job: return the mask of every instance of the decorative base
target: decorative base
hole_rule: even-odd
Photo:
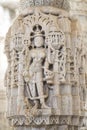
[[[62,125],[60,126],[65,125],[70,126],[70,125],[74,127],[75,126],[77,126],[82,127],[83,125],[83,123],[86,127],[86,123],[85,125],[84,122],[86,119],[82,118],[80,118],[77,116],[63,116],[51,115],[47,116],[49,115],[35,116],[37,117],[33,116],[31,117],[27,117],[20,115],[22,116],[14,116],[9,118],[9,124],[14,127],[25,126],[30,127],[30,126],[34,127],[38,126],[36,127],[40,127],[44,126],[44,127],[48,126],[52,126],[56,125],[58,126]]]
[[[53,126],[48,126],[42,127],[44,126],[40,127],[25,127],[27,126],[23,127],[24,126],[16,128],[13,130],[80,130],[80,128],[78,127],[69,126],[65,125],[59,125],[61,126],[53,125],[55,126],[51,125]],[[86,129],[81,129],[84,130]]]

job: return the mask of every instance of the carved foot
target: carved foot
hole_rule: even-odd
[[[49,109],[51,107],[48,107],[44,102],[41,106],[42,109]]]
[[[36,101],[34,101],[34,107],[38,108],[38,102]]]

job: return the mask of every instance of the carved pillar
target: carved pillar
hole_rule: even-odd
[[[73,108],[73,112],[76,117],[75,117],[72,119],[75,120],[75,118],[79,119],[78,118],[78,116],[81,112],[80,103],[80,93],[79,95],[80,91],[79,74],[79,63],[80,59],[79,58],[78,59],[79,55],[80,41],[76,40],[78,39],[78,34],[79,32],[78,27],[79,23],[78,20],[74,19],[71,19],[72,23],[72,29],[71,27],[72,31],[72,35],[71,33],[72,40],[72,44],[71,59],[71,70],[73,70],[71,73],[72,78],[71,76],[72,88],[72,100]],[[78,49],[78,45],[79,43],[79,47]],[[77,104],[79,105],[76,105]]]
[[[11,59],[10,52],[10,37],[7,37],[5,41],[6,45],[5,43],[5,53],[7,54],[8,60],[8,65],[5,77],[5,85],[7,88],[7,93],[6,91],[7,99],[7,103],[8,101],[7,108],[7,116],[10,116],[10,108],[12,107],[8,107],[11,105],[11,61],[10,57]],[[10,36],[10,32],[9,30],[9,34]],[[9,42],[9,46],[8,44]]]
[[[73,20],[71,20],[67,11],[59,9],[57,1],[52,1],[48,0],[48,2],[39,0],[35,1],[27,0],[21,0],[21,11],[19,16],[10,29],[11,30],[11,34],[8,33],[7,36],[11,37],[10,42],[6,42],[6,48],[9,48],[8,54],[10,54],[9,65],[11,69],[11,75],[9,72],[11,83],[11,95],[9,95],[13,104],[10,105],[12,106],[10,109],[12,113],[8,117],[9,123],[13,126],[15,130],[30,130],[28,129],[37,130],[58,130],[56,129],[63,130],[78,130],[78,126],[83,123],[83,116],[80,115],[81,110],[80,105],[80,80],[85,83],[85,69],[83,75],[81,75],[84,80],[82,81],[79,76],[80,74],[80,66],[84,66],[85,62],[81,62],[78,58],[84,58],[83,50],[82,45],[80,50],[77,46],[78,42],[78,37],[77,35],[78,29],[74,30],[73,29],[76,25]],[[16,38],[13,43],[12,38]],[[76,53],[74,55],[72,50]],[[6,86],[10,84],[7,82]],[[7,80],[9,77],[7,74]],[[7,89],[10,93],[10,91],[7,87]],[[8,47],[10,43],[10,48]],[[72,39],[75,38],[75,41]]]
[[[64,32],[66,37],[66,65],[67,63],[66,68],[66,73],[67,71],[66,77],[67,83],[70,83],[70,64],[71,60],[70,62],[71,50],[71,22],[68,17],[67,15],[65,16],[61,16],[57,19],[59,19],[59,24],[61,28]]]
[[[23,61],[24,63],[23,59],[23,55],[20,50],[19,55],[19,60],[18,73],[19,73],[18,80],[18,97],[17,101],[18,99],[17,104],[17,112],[18,114],[22,114],[23,113],[24,101],[24,83],[22,73],[23,75]]]
[[[15,86],[14,77],[14,70],[15,60],[14,56],[15,58],[15,53],[14,48],[13,51],[12,49],[10,53],[11,55],[11,80],[12,78],[11,83],[11,109],[12,107],[11,111],[11,115],[15,114],[14,113],[14,98],[15,100],[14,91]]]
[[[71,58],[71,22],[68,17],[67,15],[63,16],[58,17],[58,21],[59,25],[64,32],[65,36],[66,53],[66,60],[65,64],[66,62],[65,72],[66,76],[64,77],[66,77],[66,81],[65,84],[67,84],[63,86],[62,84],[60,87],[62,98],[62,104],[61,102],[62,109],[61,114],[64,114],[62,115],[66,114],[71,115],[73,110],[72,109],[72,97],[71,90],[72,92],[71,81],[70,83],[71,79],[70,80],[71,76],[70,78],[71,74],[70,68]]]

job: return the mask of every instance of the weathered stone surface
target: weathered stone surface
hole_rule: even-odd
[[[26,8],[27,7],[40,6],[54,6],[55,7],[64,9],[69,10],[69,4],[68,0],[34,0],[36,1],[30,0],[25,0],[27,1],[23,0],[19,0],[21,1],[20,6],[20,8],[21,10]]]
[[[7,102],[6,93],[6,89],[4,81],[6,71],[7,65],[7,59],[5,54],[4,53],[5,37],[6,33],[8,30],[8,29],[10,26],[12,18],[10,12],[10,8],[9,10],[10,2],[7,7],[3,5],[4,1],[5,0],[1,1],[0,2],[0,130],[12,130],[12,128],[10,128],[10,127],[7,120],[6,115]],[[5,5],[7,4],[7,0],[5,1]],[[12,13],[13,11],[11,10],[12,15],[15,13]]]
[[[7,34],[5,45],[5,52],[7,56],[8,60],[8,67],[5,81],[7,87],[8,97],[8,108],[7,113],[10,124],[19,130],[35,129],[42,129],[46,130],[50,129],[55,130],[59,129],[60,130],[78,130],[83,126],[87,127],[86,119],[87,119],[86,115],[87,107],[87,78],[87,69],[86,65],[87,61],[87,51],[86,46],[87,48],[86,41],[87,43],[86,35],[87,33],[80,16],[77,10],[77,15],[74,15],[74,7],[72,11],[72,9],[69,1],[53,1],[49,0],[47,4],[46,1],[42,1],[38,0],[34,1],[26,0],[27,1],[21,0],[21,13],[10,28]],[[67,9],[62,6],[66,7],[69,3],[69,8]],[[70,12],[66,11],[71,8]],[[61,2],[66,2],[65,4]],[[82,4],[84,5],[84,1]]]

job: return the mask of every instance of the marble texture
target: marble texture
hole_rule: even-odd
[[[72,2],[73,4],[79,2],[79,6],[76,8],[72,8],[71,1],[63,1],[57,0],[54,1],[48,0],[48,2],[41,0],[31,1],[33,0],[20,0],[20,13],[18,17],[10,28],[8,32],[6,37],[5,48],[5,52],[7,56],[8,62],[8,67],[5,79],[5,84],[7,87],[7,98],[8,100],[7,115],[10,125],[14,127],[17,130],[25,130],[29,129],[36,130],[52,130],[78,130],[82,129],[86,130],[87,124],[87,66],[86,68],[87,60],[87,44],[86,46],[87,39],[86,24],[84,26],[83,19],[85,24],[86,22],[86,16],[84,10],[81,10],[84,5],[84,0],[81,5],[80,1],[76,1]]]

